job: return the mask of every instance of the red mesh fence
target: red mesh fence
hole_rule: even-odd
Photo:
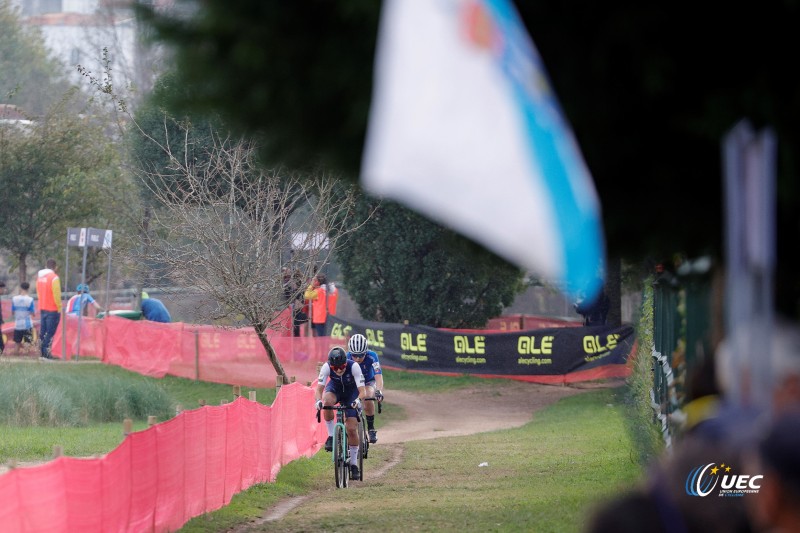
[[[270,387],[276,383],[277,373],[253,328],[226,329],[212,326],[180,323],[159,323],[148,321],[137,321],[111,316],[102,319],[84,318],[80,321],[80,339],[78,339],[78,316],[68,316],[66,323],[66,356],[62,347],[62,335],[64,328],[60,325],[53,340],[52,351],[54,355],[70,360],[79,352],[79,357],[98,357],[106,363],[117,365],[148,376],[161,377],[167,374],[193,379],[255,387]],[[281,330],[266,332],[271,344],[283,366],[285,374],[303,383],[314,381],[318,374],[318,365],[326,360],[329,349],[340,342],[327,337],[287,337]]]
[[[257,483],[273,481],[282,466],[295,459],[316,454],[327,435],[325,425],[316,423],[312,388],[296,383],[282,387],[271,407],[240,398],[229,404],[183,412],[170,420],[128,435],[117,448],[102,458],[88,459],[62,457],[36,467],[14,469],[0,477],[0,532],[175,531],[193,517],[217,509],[230,502],[233,495]]]

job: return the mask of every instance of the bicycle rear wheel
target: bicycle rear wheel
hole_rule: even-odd
[[[333,447],[336,488],[345,488],[348,486],[349,472],[349,466],[347,461],[346,446],[346,434],[342,425],[338,424],[335,426]]]

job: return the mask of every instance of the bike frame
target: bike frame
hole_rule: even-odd
[[[338,405],[336,406],[323,406],[322,410],[336,410],[336,421],[334,432],[332,454],[332,458],[334,465],[335,480],[337,488],[348,488],[349,480],[350,455],[347,440],[347,434],[345,422],[347,418],[345,411],[351,407]],[[317,421],[320,422],[320,410],[317,413]],[[359,456],[363,455],[359,446]],[[357,416],[358,420],[365,417]],[[361,457],[358,462],[361,463]]]

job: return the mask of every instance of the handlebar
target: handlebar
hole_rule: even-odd
[[[316,415],[318,424],[321,420],[320,414],[322,410],[330,410],[341,411],[343,412],[347,410],[352,409],[350,406],[335,405],[333,406],[324,406],[319,410],[317,410]],[[359,413],[360,409],[356,413],[356,418],[360,421]]]
[[[317,410],[316,416],[318,424],[321,420],[320,414],[321,410],[327,410],[343,411],[352,408],[349,406],[333,405],[335,406],[324,406],[319,410]],[[366,401],[373,401],[377,403],[378,407],[378,413],[382,413],[382,400],[374,397],[368,398],[362,398],[362,403]],[[360,415],[357,411],[356,419],[360,421]]]
[[[374,398],[376,397],[372,397],[370,398],[365,398],[361,401],[373,401],[377,403],[378,409],[378,413],[382,413],[382,399]]]

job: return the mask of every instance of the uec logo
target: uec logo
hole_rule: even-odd
[[[720,496],[738,496],[748,493],[758,493],[761,486],[758,482],[763,479],[763,475],[743,475],[727,474],[732,468],[723,464],[718,468],[714,462],[694,468],[686,478],[685,490],[688,495],[702,497],[708,496],[716,487],[721,477]]]
[[[715,463],[710,463],[704,466],[699,466],[690,471],[686,481],[685,489],[687,494],[693,496],[705,497],[713,491],[719,479],[718,476],[705,475],[711,467],[715,466]]]

